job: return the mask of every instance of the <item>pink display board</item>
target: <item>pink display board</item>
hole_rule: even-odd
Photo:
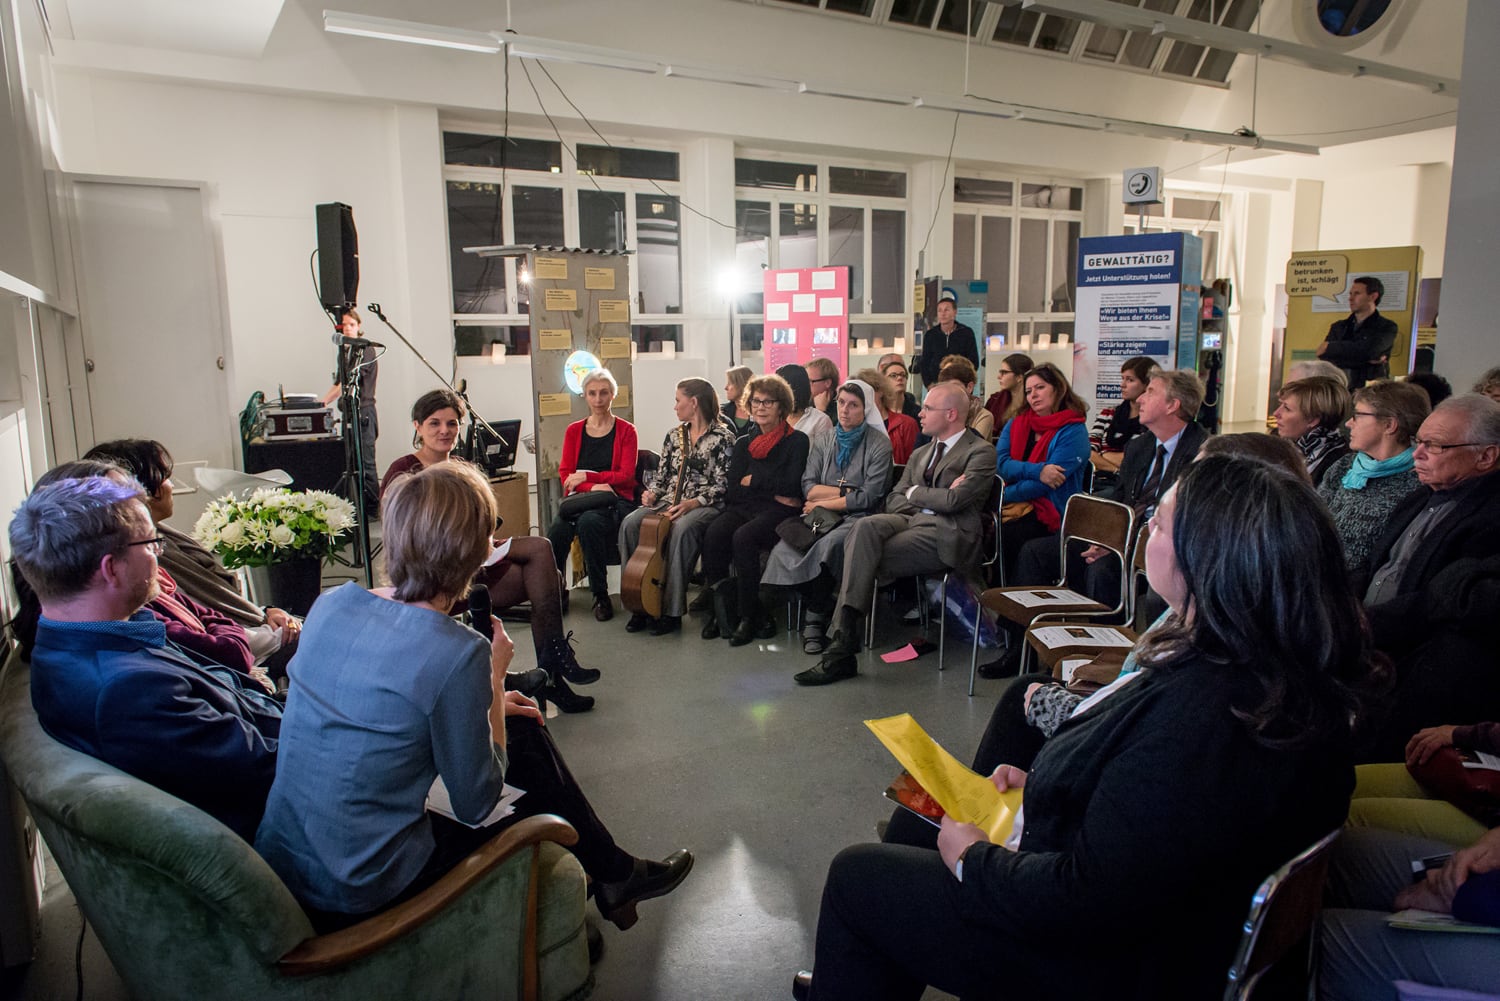
[[[849,269],[843,265],[819,268],[764,271],[764,331],[763,354],[766,374],[786,364],[804,365],[814,357],[832,359],[843,378],[848,376],[848,309]]]

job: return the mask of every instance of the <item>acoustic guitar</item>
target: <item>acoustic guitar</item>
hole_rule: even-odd
[[[625,610],[658,618],[662,615],[662,589],[666,582],[665,545],[671,526],[671,518],[661,511],[646,514],[642,519],[638,544],[622,570],[621,583],[621,600]],[[689,449],[689,426],[685,423],[679,428],[680,440],[679,471],[671,505],[680,503]]]

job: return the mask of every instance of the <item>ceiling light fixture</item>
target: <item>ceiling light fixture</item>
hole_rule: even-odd
[[[432,46],[486,54],[498,54],[502,45],[493,33],[342,12],[324,10],[324,30],[331,33]]]

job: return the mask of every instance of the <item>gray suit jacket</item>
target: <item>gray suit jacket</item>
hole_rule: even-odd
[[[906,465],[902,478],[887,498],[886,513],[909,516],[913,525],[935,523],[947,530],[939,534],[939,553],[944,565],[969,571],[979,561],[982,535],[981,514],[993,486],[996,469],[996,448],[970,430],[941,458],[933,487],[922,486],[923,476],[937,442],[928,442],[915,450]],[[965,481],[955,489],[952,485],[962,475]],[[912,486],[910,499],[905,495]]]

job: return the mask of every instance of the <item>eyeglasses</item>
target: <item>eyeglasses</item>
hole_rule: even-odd
[[[1412,440],[1413,448],[1423,448],[1433,455],[1440,455],[1450,449],[1466,447],[1485,447],[1490,443],[1453,443],[1449,444],[1437,443],[1418,437]]]
[[[777,404],[777,401],[773,399],[759,398],[752,397],[749,402],[751,409],[768,408]]]
[[[147,551],[155,556],[159,556],[164,552],[166,538],[159,536],[153,538],[128,542],[125,547],[142,546],[147,547]]]
[[[1012,375],[1016,374],[1011,370],[1003,367],[998,370],[998,375]]]
[[[1353,418],[1366,417],[1379,419],[1380,415],[1378,413],[1353,410]]]
[[[809,384],[815,385],[819,383],[830,382],[834,380],[829,377],[820,377],[822,378],[811,379]]]

